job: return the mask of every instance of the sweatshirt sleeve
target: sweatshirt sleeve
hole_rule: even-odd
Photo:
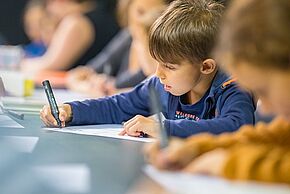
[[[221,174],[229,179],[252,180],[290,183],[290,124],[286,121],[280,118],[278,118],[269,124],[260,123],[254,127],[249,125],[247,126],[243,126],[239,131],[232,133],[226,133],[216,136],[211,134],[205,133],[189,137],[186,141],[185,146],[188,150],[194,150],[191,152],[193,156],[199,155],[217,148],[223,148],[227,151],[228,155]]]
[[[274,144],[261,144],[254,143],[250,144],[237,144],[228,150],[228,156],[223,169],[222,175],[230,179],[250,180],[254,180],[272,182],[279,182],[290,183],[290,154],[289,147],[284,147],[278,146]]]
[[[82,101],[75,101],[66,104],[70,104],[72,108],[73,118],[69,125],[77,125],[100,124],[120,124],[124,121],[126,121],[131,118],[138,114],[145,116],[149,116],[150,114],[149,104],[148,89],[150,84],[154,84],[152,80],[147,80],[136,86],[131,92],[124,93],[109,97]]]
[[[219,134],[225,132],[231,132],[235,131],[245,124],[254,124],[254,118],[255,106],[252,99],[251,95],[236,88],[237,87],[232,87],[227,90],[223,93],[221,98],[217,105],[217,112],[219,112],[219,115],[212,119],[202,119],[196,122],[189,120],[165,120],[164,123],[166,129],[169,135],[180,137],[184,138],[198,133],[207,132],[214,134]]]
[[[246,125],[242,127],[237,131],[233,133],[224,133],[217,136],[212,134],[206,133],[202,133],[195,135],[191,136],[185,140],[184,147],[183,146],[184,151],[193,157],[218,148],[222,148],[231,150],[230,148],[234,147],[238,144],[252,144],[252,143],[264,145],[273,145],[282,147],[290,149],[290,123],[279,118],[278,118],[269,124],[260,123],[255,126],[250,125]],[[230,152],[235,153],[234,150]]]

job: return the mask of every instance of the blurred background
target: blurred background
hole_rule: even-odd
[[[24,10],[26,3],[30,0],[1,0],[0,3],[0,33],[2,36],[2,40],[0,37],[0,45],[4,38],[6,44],[13,45],[26,44],[30,41],[24,31],[22,19]],[[113,8],[115,3],[116,3],[116,0],[93,0],[95,1],[103,3],[107,3],[109,5]]]

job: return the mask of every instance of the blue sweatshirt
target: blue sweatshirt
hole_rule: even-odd
[[[187,105],[182,102],[182,96],[175,96],[164,90],[164,86],[162,85],[157,77],[153,77],[136,86],[132,91],[109,97],[82,101],[83,102],[76,101],[68,103],[72,108],[73,118],[69,125],[100,124],[119,124],[130,119],[136,115],[150,116],[150,104],[149,89],[152,85],[159,92],[162,105],[162,112],[165,117],[164,124],[167,131],[168,135],[182,137],[187,137],[191,135],[203,132],[209,132],[215,134],[219,134],[223,132],[231,132],[236,130],[241,126],[245,124],[254,124],[254,116],[255,106],[251,95],[242,90],[233,82],[231,82],[229,77],[221,71],[218,71],[210,87],[202,99],[198,102],[192,105]]]

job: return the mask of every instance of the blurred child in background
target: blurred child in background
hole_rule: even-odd
[[[88,94],[94,97],[101,97],[107,95],[111,95],[128,89],[135,86],[146,78],[154,73],[156,66],[156,61],[150,56],[148,46],[148,33],[151,25],[170,1],[156,0],[143,1],[139,0],[120,0],[119,5],[119,17],[130,19],[124,23],[128,23],[128,28],[126,28],[115,37],[110,43],[94,60],[90,62],[89,68],[79,68],[70,72],[68,82],[68,88],[80,92]],[[128,18],[124,12],[124,9],[128,11]],[[132,34],[133,42],[131,39],[131,34]],[[97,71],[96,74],[93,70]]]

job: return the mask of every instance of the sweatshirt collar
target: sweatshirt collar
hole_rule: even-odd
[[[225,72],[220,69],[218,69],[214,78],[211,85],[209,96],[214,96],[215,93],[219,90],[227,88],[231,84],[230,79],[231,81],[231,77],[226,74]],[[227,82],[230,84],[223,84]]]

